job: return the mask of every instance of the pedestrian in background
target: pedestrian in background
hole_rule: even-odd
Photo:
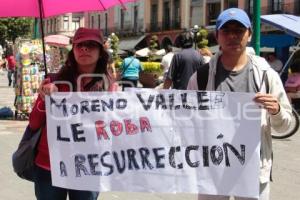
[[[281,70],[283,66],[283,63],[277,58],[275,53],[270,53],[267,58],[268,62],[273,69],[277,72],[279,73]]]
[[[15,80],[14,76],[16,67],[16,61],[14,56],[12,52],[13,51],[9,49],[8,51],[7,49],[7,53],[5,59],[6,59],[7,73],[8,82],[8,86],[13,86],[14,88],[15,84]]]
[[[183,50],[180,52],[174,55],[169,69],[167,75],[163,88],[168,90],[171,86],[174,89],[181,89],[185,90],[188,84],[188,82],[193,73],[202,65],[205,64],[203,57],[193,47],[193,37],[191,33],[187,32],[182,35],[182,46]]]
[[[285,83],[285,89],[288,97],[291,103],[292,103],[292,99],[299,99],[299,97],[298,93],[300,90],[300,58],[298,58],[294,60],[289,67],[291,69],[291,73],[288,78],[286,82]]]
[[[122,84],[122,88],[124,92],[125,87],[137,87],[138,82],[139,78],[139,73],[143,70],[140,61],[135,56],[135,50],[133,49],[129,50],[127,50],[128,54],[128,57],[125,58],[122,63],[120,68],[122,72],[121,76]]]
[[[56,85],[49,80],[51,79],[45,79],[41,84],[39,91],[39,95],[34,107],[30,115],[29,121],[29,125],[32,130],[37,130],[42,128],[41,137],[37,149],[37,154],[35,160],[36,167],[34,184],[35,188],[35,193],[37,200],[66,200],[68,195],[70,200],[96,200],[99,192],[73,190],[52,186],[50,168],[49,152],[47,138],[46,119],[45,104],[44,99],[45,95],[49,95],[54,92],[59,91],[65,92],[80,91],[84,92],[89,91],[114,91],[116,87],[115,86],[112,78],[107,69],[107,65],[109,56],[103,46],[103,40],[98,30],[95,29],[79,28],[76,32],[73,39],[73,46],[68,55],[65,65],[60,70],[53,80],[70,82],[71,86],[63,84]],[[103,75],[100,77],[94,77],[95,73],[97,75]]]
[[[172,46],[171,45],[167,45],[165,49],[166,54],[162,57],[161,66],[161,67],[163,71],[163,82],[166,79],[167,73],[171,64],[171,62],[173,58],[174,54],[172,48]]]
[[[272,163],[272,148],[271,127],[277,132],[284,132],[289,126],[291,122],[291,106],[286,95],[285,91],[279,76],[269,65],[265,59],[246,52],[247,43],[250,42],[252,34],[251,22],[248,16],[243,10],[236,8],[231,8],[223,11],[218,17],[216,24],[216,39],[222,50],[215,55],[209,62],[208,76],[206,90],[211,91],[248,92],[256,93],[254,100],[263,107],[261,118],[261,136],[260,175],[259,179],[260,183],[260,189],[259,200],[269,200],[270,192],[270,182]],[[198,200],[230,200],[229,196],[198,194]],[[196,72],[191,78],[188,85],[188,90],[199,90]],[[235,197],[235,200],[256,200],[251,198]]]

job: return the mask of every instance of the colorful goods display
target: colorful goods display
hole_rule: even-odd
[[[16,96],[15,100],[16,116],[22,118],[25,114],[25,119],[31,111],[38,94],[37,93],[40,83],[44,77],[43,54],[41,40],[27,40],[25,41],[16,41],[16,50],[17,48],[16,57],[17,62],[16,75],[16,81],[15,92]],[[47,73],[57,73],[64,62],[68,52],[68,48],[62,47],[52,46],[46,45],[46,51]]]
[[[29,114],[31,111],[35,101],[37,97],[37,92],[39,85],[43,78],[44,73],[40,70],[44,69],[41,65],[43,56],[42,57],[42,53],[41,44],[37,41],[33,41],[29,42],[25,42],[20,45],[19,50],[16,56],[17,60],[16,81],[15,93],[16,93],[15,105],[16,109],[16,114]]]
[[[61,57],[61,51],[59,47],[55,47],[51,46],[50,49],[49,53],[50,57],[49,65],[48,66],[48,70],[49,68],[48,72],[53,73],[54,73],[58,72],[61,67],[62,58]]]

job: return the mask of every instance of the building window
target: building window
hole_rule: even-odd
[[[121,22],[120,27],[122,31],[124,28],[124,22],[125,14],[125,10],[121,8],[120,11],[120,24]]]
[[[48,22],[46,19],[43,24],[44,28],[43,26],[45,33],[48,33],[47,27],[48,25],[47,26]]]
[[[152,4],[151,7],[151,30],[154,31],[158,31],[158,5],[156,4]]]
[[[283,0],[272,0],[272,13],[277,12],[282,12],[283,11],[282,7],[283,3]]]
[[[229,8],[234,7],[238,7],[238,1],[236,0],[228,0],[228,6]]]
[[[56,32],[57,28],[57,20],[58,19],[54,18],[54,32]]]
[[[51,32],[51,28],[50,19],[48,19],[47,22],[47,33],[50,33]]]
[[[252,16],[253,14],[253,0],[248,0],[247,3],[247,12],[249,16]]]
[[[72,20],[72,27],[71,25],[72,30],[77,30],[80,26],[80,17],[73,17]]]
[[[134,31],[137,32],[138,30],[138,6],[134,6]]]
[[[57,18],[57,30],[59,31],[61,27],[60,20],[60,18]]]
[[[94,16],[91,16],[91,26],[89,27],[94,28]]]
[[[165,30],[169,30],[170,28],[170,13],[169,2],[164,2],[163,7],[163,29]]]
[[[105,34],[107,37],[108,33],[108,15],[109,14],[105,13]]]
[[[216,24],[216,20],[221,10],[220,3],[211,3],[209,4],[208,5],[208,13],[207,11],[208,17],[208,25],[214,25]]]
[[[50,19],[50,31],[52,34],[53,30],[53,19]]]
[[[69,30],[69,16],[64,16],[63,19],[63,29],[65,30]]]
[[[101,29],[101,15],[99,13],[98,18],[98,29]]]
[[[180,28],[180,1],[178,0],[174,0],[173,3],[174,8],[173,11],[173,16],[174,24],[173,28],[177,29]]]

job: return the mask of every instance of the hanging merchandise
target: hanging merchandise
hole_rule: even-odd
[[[57,73],[61,67],[63,65],[64,65],[67,55],[69,51],[68,48],[70,45],[70,37],[63,35],[49,35],[44,38],[45,42],[50,48],[50,49],[48,52],[50,56],[50,61],[49,65],[47,64],[48,70],[49,68],[48,72],[53,73]]]
[[[60,47],[52,46],[50,46],[50,50],[47,52],[49,52],[50,60],[49,64],[47,64],[48,70],[49,68],[48,72],[53,73],[57,73],[61,67],[64,62],[64,58],[63,53],[64,48]]]
[[[37,91],[41,82],[43,78],[44,73],[40,70],[44,68],[41,65],[42,54],[41,45],[38,41],[34,41],[28,42],[28,41],[21,44],[19,50],[16,57],[18,62],[17,66],[16,75],[16,86],[15,90],[16,96],[15,102],[16,112],[16,118],[26,118],[31,111],[35,101],[38,95]]]

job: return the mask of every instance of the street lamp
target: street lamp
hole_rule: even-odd
[[[195,49],[197,49],[197,33],[198,33],[200,29],[198,25],[194,25],[194,26],[191,30],[193,34],[194,40]]]

